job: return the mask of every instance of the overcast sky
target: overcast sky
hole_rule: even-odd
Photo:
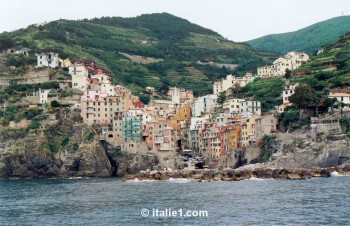
[[[10,31],[26,27],[31,24],[60,19],[79,19],[106,16],[113,16],[132,17],[146,13],[167,12],[186,19],[192,22],[213,30],[219,33],[225,37],[234,41],[244,41],[256,38],[265,35],[275,33],[280,33],[297,30],[317,22],[342,15],[350,15],[350,0],[93,0],[60,0],[56,1],[38,0],[0,0],[0,32],[5,31]]]

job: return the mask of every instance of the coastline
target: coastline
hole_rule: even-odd
[[[147,181],[151,180],[158,181],[165,181],[171,179],[186,179],[197,182],[208,181],[238,181],[250,179],[266,179],[289,180],[300,180],[323,177],[329,177],[335,174],[341,176],[350,176],[350,164],[347,164],[338,166],[323,168],[313,168],[309,169],[301,168],[290,169],[282,168],[271,168],[267,166],[255,165],[250,165],[234,169],[228,168],[221,170],[213,169],[180,170],[164,170],[160,171],[156,170],[150,171],[152,170],[141,171],[136,174],[128,174],[123,177],[123,182],[132,180]]]

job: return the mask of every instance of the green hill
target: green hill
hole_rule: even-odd
[[[32,25],[27,28],[13,32],[0,34],[0,50],[13,46],[18,48],[23,46],[31,48],[33,53],[43,51],[54,51],[59,52],[60,56],[72,59],[84,58],[95,61],[103,68],[112,74],[114,83],[125,85],[137,93],[144,90],[145,86],[153,86],[162,91],[169,86],[176,86],[193,89],[195,94],[205,94],[212,91],[212,81],[219,79],[230,73],[241,74],[248,71],[254,72],[257,66],[262,65],[276,56],[257,50],[245,43],[237,43],[227,40],[217,33],[194,24],[188,21],[166,13],[144,15],[133,18],[107,17],[75,21],[67,20],[59,20],[40,26]],[[215,64],[207,64],[212,61]]]
[[[347,33],[334,43],[329,44],[324,46],[324,51],[318,55],[313,57],[305,64],[300,67],[300,68],[293,72],[295,81],[301,81],[305,80],[311,86],[317,90],[320,90],[325,88],[329,89],[338,88],[346,88],[350,86],[350,33]]]
[[[299,68],[293,71],[293,75],[290,81],[293,84],[297,83],[309,86],[314,92],[318,99],[319,107],[325,107],[326,102],[323,102],[326,98],[329,92],[333,90],[338,90],[342,92],[345,90],[349,91],[350,83],[350,33],[347,33],[334,43],[325,45],[323,53],[313,57]],[[238,93],[234,93],[233,96],[240,98],[253,96],[262,103],[263,110],[266,111],[273,109],[277,105],[282,104],[283,101],[281,95],[284,85],[286,79],[283,77],[275,77],[277,78],[257,79],[243,87]]]
[[[350,31],[350,16],[341,16],[317,23],[302,29],[292,32],[285,33],[279,34],[274,34],[261,37],[253,40],[247,41],[250,45],[254,47],[265,51],[269,51],[276,52],[281,54],[285,54],[289,51],[302,51],[310,53],[314,53],[322,46],[326,44],[334,42],[342,35]]]

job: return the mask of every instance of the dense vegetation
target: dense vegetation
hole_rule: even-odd
[[[193,89],[195,94],[206,94],[212,91],[212,82],[231,73],[242,74],[248,71],[254,72],[258,66],[268,62],[276,56],[266,53],[257,51],[244,43],[235,43],[224,38],[215,32],[191,23],[186,20],[167,14],[158,14],[144,15],[133,18],[107,17],[97,19],[75,21],[61,20],[38,26],[34,25],[14,32],[1,34],[0,43],[4,46],[8,47],[12,46],[17,47],[28,46],[33,52],[44,51],[58,51],[61,57],[70,57],[70,59],[84,58],[95,61],[103,68],[112,74],[115,83],[124,84],[138,94],[147,86],[153,86],[160,91],[170,86],[176,86]],[[133,56],[149,57],[162,60],[157,63],[145,64],[138,63],[126,57],[122,53],[126,53]],[[228,67],[208,65],[209,62],[238,65],[236,69],[232,70]],[[18,61],[13,61],[13,66],[20,66]]]
[[[350,32],[350,16],[342,16],[323,21],[294,32],[290,32],[281,34],[275,34],[269,35],[256,39],[247,42],[251,45],[256,48],[267,51],[271,51],[283,54],[287,53],[289,51],[304,51],[310,53],[314,53],[324,45],[333,42],[337,40],[339,36],[344,35],[344,33]]]
[[[288,77],[292,84],[299,83],[300,85],[295,95],[289,99],[294,103],[296,108],[287,108],[287,113],[280,115],[280,122],[286,126],[291,122],[299,121],[298,116],[300,109],[307,109],[313,111],[315,116],[326,111],[330,107],[334,107],[335,101],[327,98],[329,93],[333,90],[349,89],[350,85],[350,33],[342,36],[338,41],[324,46],[324,52],[312,58],[298,69],[293,71]],[[263,111],[273,110],[276,105],[282,104],[282,99],[281,95],[285,81],[284,77],[275,77],[277,78],[258,79],[244,87],[240,89],[236,89],[233,93],[233,97],[253,97],[262,102]]]
[[[274,109],[275,107],[276,106],[282,103],[282,99],[281,94],[283,89],[284,83],[284,81],[280,78],[271,78],[263,79],[259,78],[252,81],[254,82],[249,83],[244,87],[237,93],[234,93],[233,96],[238,98],[251,97],[262,102],[262,110],[266,112],[266,111]]]

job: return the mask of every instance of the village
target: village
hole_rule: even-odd
[[[250,96],[242,98],[230,98],[235,89],[241,88],[258,78],[264,78],[284,76],[286,72],[294,70],[310,58],[307,54],[299,52],[290,52],[274,61],[272,65],[268,65],[257,68],[257,74],[248,73],[243,76],[228,75],[223,79],[213,83],[213,94],[195,97],[191,90],[175,87],[170,87],[166,94],[166,99],[155,99],[157,92],[154,87],[146,86],[146,91],[152,94],[151,102],[146,105],[126,87],[113,84],[111,75],[99,67],[95,62],[87,60],[78,60],[73,63],[68,59],[60,59],[57,53],[48,52],[36,54],[37,61],[36,68],[42,70],[64,68],[69,72],[71,79],[50,77],[41,76],[39,72],[33,77],[21,83],[28,84],[53,81],[59,83],[59,88],[64,90],[68,89],[74,94],[64,98],[54,89],[40,89],[24,98],[34,106],[52,105],[52,102],[65,103],[72,110],[79,111],[83,123],[94,128],[100,134],[100,140],[121,148],[122,152],[137,154],[143,154],[152,153],[158,156],[162,165],[171,168],[176,168],[184,162],[186,167],[196,167],[188,160],[195,160],[202,163],[200,167],[211,165],[215,166],[219,159],[244,147],[259,147],[264,144],[264,137],[277,134],[278,114],[282,113],[286,107],[292,105],[289,98],[295,91],[298,84],[290,84],[287,78],[282,94],[283,103],[271,111],[265,112],[262,108],[261,102]],[[349,94],[343,93],[331,93],[329,97],[334,97],[346,104],[350,103]],[[25,127],[30,123],[26,122],[15,123],[11,120],[10,127]],[[9,52],[9,54],[29,54],[27,49]],[[223,94],[225,96],[224,100],[219,100]]]

